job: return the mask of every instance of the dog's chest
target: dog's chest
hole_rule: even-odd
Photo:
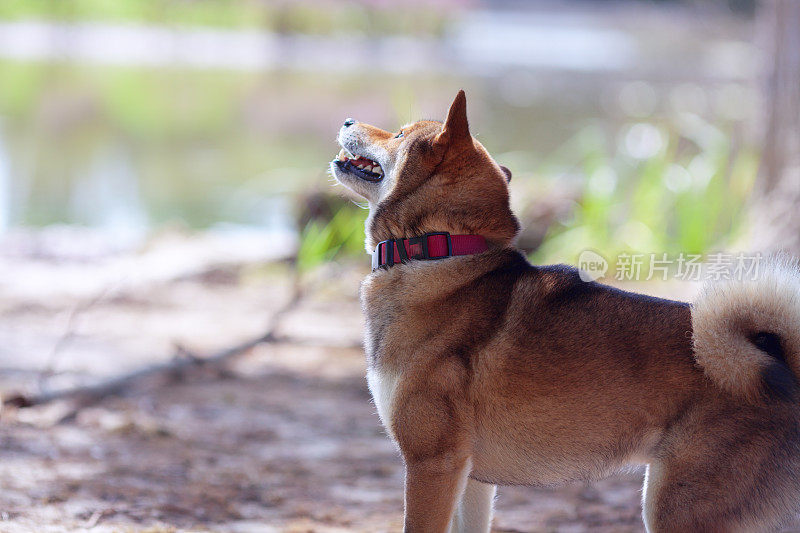
[[[398,321],[402,322],[405,318],[397,305],[398,299],[392,295],[391,286],[375,283],[369,277],[362,287],[361,296],[363,309],[366,315],[365,348],[367,359],[367,382],[381,421],[389,434],[394,439],[392,422],[399,389],[402,381],[402,370],[407,362],[403,356],[409,351],[404,349],[404,345],[391,332],[397,330]]]
[[[397,390],[400,379],[400,375],[394,372],[370,366],[367,371],[367,382],[382,423],[391,436],[394,437],[391,424],[392,418],[394,401],[396,397]]]

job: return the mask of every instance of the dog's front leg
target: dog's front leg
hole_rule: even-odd
[[[473,407],[468,399],[467,376],[463,363],[453,358],[441,360],[419,372],[417,380],[407,378],[398,389],[394,400],[391,427],[404,459],[406,468],[405,497],[405,533],[448,533],[455,511],[457,501],[464,491],[471,468],[473,424]]]
[[[468,458],[460,458],[450,452],[441,456],[433,457],[418,461],[407,461],[406,468],[405,495],[405,533],[448,533],[453,522],[457,502],[464,491],[471,465]]]

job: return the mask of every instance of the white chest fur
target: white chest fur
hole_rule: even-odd
[[[391,423],[397,387],[400,380],[399,374],[385,370],[379,370],[375,368],[368,368],[367,373],[367,382],[380,418],[389,435],[394,438]]]

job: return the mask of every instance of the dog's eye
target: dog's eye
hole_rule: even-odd
[[[402,130],[395,136],[395,138],[399,138],[403,137],[404,133]]]

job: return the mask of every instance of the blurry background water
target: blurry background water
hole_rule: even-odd
[[[570,1],[522,2],[445,0],[400,2],[371,1],[161,0],[6,0],[0,4],[0,231],[65,224],[91,228],[113,247],[139,246],[152,232],[168,227],[257,234],[256,246],[268,247],[277,234],[282,244],[304,234],[309,254],[329,257],[339,250],[360,251],[362,211],[348,202],[335,203],[321,220],[314,208],[317,191],[328,191],[327,163],[338,150],[333,137],[347,116],[390,129],[417,118],[441,118],[458,88],[466,88],[474,132],[500,162],[514,170],[514,201],[526,227],[520,243],[538,259],[571,261],[580,249],[702,252],[725,244],[736,234],[738,215],[756,172],[759,52],[754,43],[754,4],[747,1]],[[328,222],[340,208],[345,210],[331,227]]]

